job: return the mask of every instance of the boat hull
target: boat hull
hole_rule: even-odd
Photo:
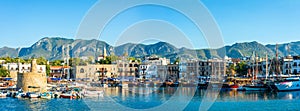
[[[280,82],[275,84],[276,87],[278,91],[293,91],[300,90],[300,81],[291,81],[287,82]]]
[[[265,91],[268,89],[264,86],[244,86],[243,89],[244,87],[245,91]]]

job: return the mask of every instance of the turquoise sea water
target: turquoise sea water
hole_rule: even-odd
[[[53,110],[58,111],[67,110],[105,110],[109,111],[114,110],[182,110],[191,111],[198,110],[208,101],[202,101],[207,99],[213,101],[210,107],[208,107],[208,110],[213,111],[251,111],[272,110],[276,110],[280,111],[287,110],[291,111],[300,110],[300,91],[286,92],[256,92],[234,91],[221,91],[217,96],[216,100],[213,100],[213,92],[209,92],[206,90],[197,90],[194,88],[132,88],[128,89],[112,88],[107,88],[103,96],[81,99],[72,99],[74,100],[67,99],[53,99],[49,100],[45,99],[27,99],[23,98],[19,99],[15,98],[0,98],[0,111],[11,110],[21,111],[26,110]],[[206,94],[211,95],[206,97]]]

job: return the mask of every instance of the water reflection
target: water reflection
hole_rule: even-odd
[[[218,95],[216,102],[251,102],[261,101],[292,100],[299,99],[300,97],[300,91],[284,92],[273,92],[251,91],[234,91],[236,90],[228,91],[224,91],[218,92],[211,90],[195,90],[195,88],[184,87],[178,88],[171,88],[173,87],[165,88],[139,88],[135,88],[130,90],[118,89],[111,90],[107,90],[107,96],[114,96],[114,100],[120,103],[125,106],[133,108],[144,109],[146,109],[154,107],[161,105],[165,102],[172,101],[174,101],[170,99],[173,97],[180,98],[180,101],[186,101],[184,102],[190,101],[187,107],[193,107],[193,110],[198,110],[199,105],[204,103],[201,103],[205,94],[207,93],[206,97],[210,98],[214,98],[215,95]],[[193,95],[193,99],[191,100],[187,98],[191,95]],[[137,91],[142,93],[136,93]],[[178,101],[178,106],[180,102]],[[147,92],[151,92],[152,93],[147,93]]]
[[[288,100],[286,99],[290,100],[295,99],[299,99],[300,97],[300,91],[293,91],[289,92],[277,92],[277,98],[279,99],[283,99]]]
[[[120,88],[107,88],[105,91],[105,97],[93,98],[89,100],[85,99],[74,100],[66,99],[53,99],[49,100],[43,99],[25,99],[3,98],[0,99],[1,106],[0,110],[6,109],[27,110],[51,110],[55,109],[60,110],[90,110],[90,108],[94,108],[92,110],[102,109],[111,110],[131,110],[129,109],[117,109],[121,106],[124,106],[135,109],[144,109],[160,107],[165,107],[166,109],[170,109],[170,107],[178,108],[179,107],[185,107],[185,110],[198,110],[199,106],[204,103],[201,103],[205,94],[210,94],[206,97],[213,97],[215,92],[210,90],[196,90],[195,88],[185,87],[171,88],[173,87],[163,88],[139,88],[135,87],[134,89],[128,90]],[[243,110],[243,108],[233,107],[237,105],[243,107],[247,107],[250,109],[255,108],[259,110],[263,109],[270,110],[276,108],[280,106],[287,108],[288,105],[290,109],[298,109],[297,104],[300,104],[300,91],[284,92],[266,92],[232,91],[221,91],[218,95],[217,99],[212,106],[210,110],[219,110],[225,107],[229,110],[230,109]],[[164,104],[166,103],[171,103],[171,106]],[[118,106],[114,105],[114,103],[118,103]],[[135,93],[137,92],[143,92],[141,93]],[[189,98],[192,96],[192,99]],[[153,93],[146,93],[151,92]]]

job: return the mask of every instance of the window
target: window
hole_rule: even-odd
[[[84,69],[82,67],[80,70],[80,73],[84,73]]]

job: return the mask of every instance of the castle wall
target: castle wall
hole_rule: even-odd
[[[31,72],[27,73],[19,73],[17,79],[18,77],[17,84],[17,88],[22,88],[23,91],[28,92],[33,92],[37,91],[38,92],[45,92],[47,91],[46,86],[47,88],[47,81],[46,74],[40,73],[36,73]],[[38,88],[28,88],[30,86],[32,87],[33,86]]]
[[[17,88],[23,88],[21,89],[25,92],[45,92],[47,91],[46,86],[47,88],[47,80],[46,73],[42,73],[38,72],[37,68],[36,59],[33,59],[31,65],[31,72],[18,73],[17,80]]]

